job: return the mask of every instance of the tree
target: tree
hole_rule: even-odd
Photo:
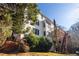
[[[37,4],[35,4],[31,3],[33,4],[27,4],[27,20],[30,20],[34,22],[35,23],[37,19],[37,17],[39,10],[37,6]]]
[[[0,40],[2,41],[1,44],[2,46],[6,40],[7,37],[11,36],[12,32],[11,27],[12,29],[12,23],[13,25],[12,20],[12,16],[11,18],[12,11],[10,9],[6,8],[5,7],[0,5]]]
[[[20,34],[24,33],[27,29],[27,27],[25,31],[24,29],[26,22],[30,20],[31,22],[32,20],[32,24],[33,22],[34,24],[37,19],[36,20],[37,16],[38,12],[37,14],[38,11],[37,6],[36,4],[26,4],[18,3],[20,4],[16,4],[16,8],[15,12],[13,16],[13,20],[12,18],[13,22],[13,29],[12,27],[13,33],[15,33],[19,35],[19,39],[20,38]],[[24,40],[19,41],[21,40],[17,41],[20,43],[20,47],[21,45],[23,49],[23,46],[26,46],[22,43],[20,42]],[[24,13],[27,13],[27,17],[25,18],[28,20],[24,20],[25,16],[24,18]],[[28,9],[27,10],[27,11],[24,10]],[[22,37],[21,39],[23,39]],[[16,39],[17,39],[17,38],[16,37]],[[25,49],[26,49],[26,48],[25,47]]]
[[[61,47],[63,38],[65,34],[64,27],[57,25],[55,19],[54,21],[54,29],[53,33],[55,34],[53,36],[54,40],[53,38],[54,47],[57,52],[61,52]]]
[[[27,5],[28,4],[22,4],[18,3],[20,4],[15,4],[16,6],[15,10],[16,9],[14,14],[13,17],[13,32],[18,33],[16,34],[21,33],[22,33],[23,29],[22,31],[24,23],[24,11]]]
[[[22,4],[22,3],[14,3],[14,4],[1,4],[1,8],[0,8],[0,26],[1,28],[0,28],[0,32],[2,37],[0,39],[3,39],[3,43],[2,43],[2,46],[5,43],[6,39],[8,37],[12,35],[12,32],[18,34],[18,35],[22,34],[24,31],[23,29],[24,29],[24,26],[26,21],[31,20],[32,21],[32,23],[35,23],[35,21],[38,20],[36,19],[37,18],[37,14],[38,14],[38,9],[37,9],[37,5],[36,4]],[[26,18],[27,18],[27,20],[24,20],[24,12],[26,8],[27,8],[28,11],[27,11],[27,17]],[[13,9],[13,7],[15,8]],[[21,43],[21,42],[18,42]],[[12,8],[11,7],[12,6]],[[14,6],[13,5],[14,5]],[[3,7],[4,6],[4,7]],[[12,9],[13,9],[13,10]],[[30,13],[31,12],[31,13]],[[3,35],[2,34],[3,34]],[[5,39],[5,40],[4,40]],[[22,45],[23,46],[23,45]]]
[[[26,4],[18,3],[20,4],[16,4],[16,12],[13,16],[13,32],[19,33],[23,33],[25,31],[23,30],[25,23],[29,20],[31,20],[33,24],[34,22],[35,24],[35,22],[37,19],[38,9],[36,4],[28,3],[30,4]],[[27,17],[25,18],[28,20],[24,20],[24,13],[25,9],[27,9],[27,11],[25,13],[27,13]]]
[[[54,36],[53,34],[54,40],[53,40],[55,51],[57,47],[57,30],[56,21],[54,19]]]
[[[37,20],[37,16],[39,12],[39,10],[37,4],[31,3],[29,5],[28,3],[25,11],[25,12],[27,16],[25,16],[25,20],[26,18],[25,23],[26,25],[30,20],[30,25],[34,25]],[[25,32],[28,34],[32,32],[33,28],[32,26],[25,26]]]

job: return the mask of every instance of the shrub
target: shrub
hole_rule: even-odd
[[[51,49],[52,43],[50,42],[49,41],[47,38],[43,37],[39,37],[40,41],[38,42],[40,42],[38,47],[40,48],[37,50],[41,51],[49,51],[50,47]],[[39,50],[39,49],[40,49],[41,50]]]
[[[32,33],[30,35],[26,35],[25,37],[30,46],[30,51],[35,51],[33,52],[37,51],[40,52],[44,52],[49,51],[50,47],[51,49],[52,43],[50,43],[48,39],[44,37],[39,37]]]

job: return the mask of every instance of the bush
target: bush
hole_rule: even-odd
[[[49,51],[49,49],[51,48],[52,44],[51,42],[49,42],[49,40],[46,38],[45,37],[39,37],[40,41],[39,42],[40,42],[38,48],[40,48],[38,49],[39,51]],[[40,50],[39,49],[40,49]]]
[[[51,49],[52,43],[48,42],[50,41],[48,40],[44,37],[39,37],[34,34],[31,33],[30,35],[26,35],[25,37],[30,46],[30,51],[36,52],[34,51],[39,52],[44,52],[49,51],[50,47]]]

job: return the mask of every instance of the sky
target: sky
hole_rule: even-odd
[[[57,24],[66,28],[66,30],[70,30],[68,29],[74,24],[79,21],[79,4],[77,3],[39,3],[38,6],[40,10],[40,12],[41,12],[50,19],[52,20],[55,19]]]

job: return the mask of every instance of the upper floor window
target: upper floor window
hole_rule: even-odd
[[[39,30],[37,29],[35,29],[35,34],[39,35]]]
[[[43,20],[43,27],[45,27],[45,22]]]
[[[46,31],[45,30],[43,34],[44,34],[45,37],[46,35]]]

